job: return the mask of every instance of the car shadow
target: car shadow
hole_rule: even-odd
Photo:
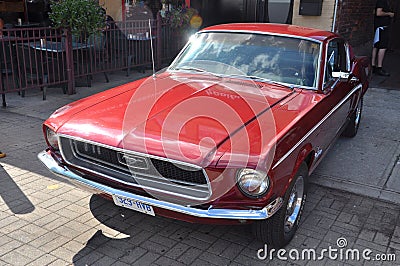
[[[13,180],[1,164],[0,165],[0,195],[1,197],[12,213],[17,214],[25,214],[33,212],[35,208],[31,201],[27,197],[24,193]]]
[[[0,159],[0,196],[13,214],[26,214],[34,211],[35,207],[29,199],[27,195],[38,187],[30,187],[28,182],[34,183],[42,177],[51,179],[58,183],[70,184],[69,182],[51,173],[37,158],[37,154],[43,150],[46,146],[43,136],[41,124],[43,120],[36,118],[10,112],[7,110],[1,110],[2,119],[0,121],[0,126],[3,130],[2,141],[0,147],[1,151],[7,153],[6,157]]]
[[[255,240],[248,225],[234,225],[230,226],[194,224],[157,216],[151,216],[116,206],[113,202],[94,194],[90,200],[90,209],[94,217],[103,225],[107,227],[106,232],[99,230],[88,240],[84,248],[79,251],[73,258],[74,265],[92,265],[97,255],[105,254],[108,259],[131,264],[151,254],[157,258],[165,256],[173,260],[183,260],[188,264],[191,255],[209,250],[214,254],[220,251],[229,263],[242,252],[247,249],[250,256],[256,259],[256,251],[264,245],[260,242]]]

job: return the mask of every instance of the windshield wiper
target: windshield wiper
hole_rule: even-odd
[[[193,71],[205,73],[211,73],[201,68],[199,68],[186,66],[184,67],[178,67],[171,69],[174,70],[182,70]]]
[[[287,84],[282,82],[274,81],[273,80],[260,77],[251,75],[244,75],[236,74],[232,74],[230,75],[225,76],[227,77],[231,77],[236,78],[234,77],[242,78],[246,78],[257,81],[269,83],[276,84],[284,87],[293,90],[295,86],[292,84]]]
[[[287,84],[282,82],[274,81],[270,79],[263,78],[258,76],[241,74],[219,74],[207,71],[207,70],[200,68],[185,66],[183,67],[178,67],[171,69],[174,70],[180,70],[195,71],[197,72],[209,74],[220,78],[245,78],[257,81],[274,84],[279,85],[283,87],[288,88],[292,90],[294,89],[295,85],[291,84]]]
[[[191,67],[187,66],[183,66],[185,67],[179,67],[173,68],[171,69],[177,71],[181,70],[190,71],[194,71],[200,73],[208,74],[213,76],[216,77],[221,78],[221,75],[219,75],[215,73],[211,72],[201,68]]]

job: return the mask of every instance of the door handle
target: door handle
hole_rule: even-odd
[[[357,77],[353,76],[350,80],[350,82],[358,82],[359,80]]]

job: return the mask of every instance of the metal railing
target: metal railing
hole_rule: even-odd
[[[46,99],[46,87],[61,87],[65,93],[74,94],[77,79],[84,80],[86,86],[91,86],[91,79],[94,74],[104,73],[105,81],[108,81],[108,72],[119,70],[125,70],[128,76],[132,69],[142,71],[152,66],[152,52],[151,45],[153,45],[155,64],[157,69],[169,63],[176,55],[185,43],[186,36],[163,22],[160,17],[155,20],[147,21],[136,21],[116,22],[108,25],[107,28],[94,35],[88,36],[73,36],[69,31],[52,28],[29,28],[7,29],[2,30],[3,35],[0,39],[0,69],[1,75],[0,92],[3,97],[3,106],[6,106],[5,94],[11,92],[19,92],[23,97],[26,89],[41,88],[43,92],[43,99]]]

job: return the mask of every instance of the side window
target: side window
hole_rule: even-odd
[[[346,71],[349,72],[351,71],[351,62],[350,47],[348,43],[347,42],[344,44],[346,55]]]
[[[339,54],[338,44],[336,41],[332,41],[328,44],[327,61],[327,66],[330,70],[330,72],[333,72],[338,71],[339,59],[338,60]]]
[[[346,72],[348,68],[347,63],[348,65],[347,54],[344,41],[343,41],[339,39],[334,39],[328,43],[327,52],[325,72],[326,72],[325,77],[325,82],[326,82],[332,79],[332,72],[340,72],[338,71]]]

